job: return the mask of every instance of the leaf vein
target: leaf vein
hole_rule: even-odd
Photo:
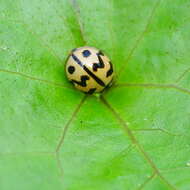
[[[190,90],[189,90],[185,88],[180,87],[174,84],[162,84],[146,83],[119,83],[121,84],[116,84],[112,87],[114,88],[121,87],[138,87],[143,88],[141,87],[146,88],[157,88],[170,89],[174,89],[179,91],[190,95]]]
[[[74,14],[75,12],[75,17],[79,27],[79,31],[80,33],[81,39],[84,45],[87,44],[87,40],[84,33],[84,27],[82,22],[80,18],[80,8],[78,2],[77,4],[77,0],[73,0],[73,3],[72,0],[70,0],[71,5],[73,8]]]
[[[141,190],[153,179],[156,175],[155,171],[154,173],[145,180],[144,183],[143,183],[135,190]]]
[[[55,152],[58,153],[64,141],[66,133],[70,125],[76,116],[79,111],[81,107],[84,103],[88,95],[85,95],[81,100],[79,104],[78,104],[76,108],[72,114],[70,118],[66,124],[63,129],[63,132],[61,137],[56,148]]]
[[[149,17],[146,25],[145,28],[141,34],[140,34],[131,50],[130,51],[128,57],[126,59],[126,63],[123,63],[120,68],[118,72],[116,77],[118,77],[122,75],[120,74],[124,71],[127,64],[131,58],[138,46],[143,39],[147,31],[149,26],[150,26],[152,20],[157,8],[158,8],[159,4],[160,4],[161,0],[157,0],[157,1],[153,7],[153,8]]]
[[[112,113],[119,122],[126,132],[131,140],[133,144],[135,144],[139,152],[140,152],[147,162],[152,168],[155,172],[166,185],[172,190],[176,190],[176,188],[167,181],[168,180],[164,178],[161,174],[159,170],[149,156],[145,151],[141,145],[138,141],[133,134],[133,132],[131,131],[126,123],[115,110],[107,101],[102,95],[101,98],[100,96],[102,102]]]
[[[44,47],[57,61],[59,64],[60,62],[61,66],[63,61],[59,57],[50,46],[46,44],[48,43],[45,43],[43,39],[39,37],[40,36],[36,34],[33,30],[29,28],[27,24],[23,21],[19,20],[13,20],[8,18],[2,17],[0,18],[3,19],[4,19],[10,22],[22,25],[23,27],[24,25],[25,30],[31,34],[34,38],[38,40],[42,47]]]
[[[81,107],[84,103],[88,95],[85,95],[81,100],[80,102],[75,109],[70,118],[66,124],[63,129],[62,135],[55,150],[55,156],[58,168],[60,169],[61,176],[63,177],[64,172],[61,162],[59,152],[62,145],[64,141],[66,135],[66,131],[67,132],[70,125],[76,116],[79,111]]]
[[[142,128],[140,129],[130,129],[133,131],[144,131],[142,132],[147,131],[159,131],[167,134],[173,136],[184,136],[185,138],[186,134],[182,134],[176,133],[171,132],[165,129],[159,128]]]
[[[188,68],[177,78],[175,82],[177,83],[182,80],[185,76],[190,70],[190,67]]]
[[[6,70],[4,69],[0,69],[0,72],[11,74],[16,75],[32,80],[41,82],[46,83],[46,84],[56,86],[54,87],[67,88],[73,90],[75,90],[70,87],[65,86],[59,83],[50,81],[48,80],[42,79],[28,75],[27,74],[15,71]]]

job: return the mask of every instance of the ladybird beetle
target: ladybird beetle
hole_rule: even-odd
[[[111,83],[114,75],[113,71],[113,67],[111,62],[107,56],[101,51],[96,48],[92,47],[84,46],[86,47],[80,47],[75,49],[71,51],[70,55],[68,57],[66,64],[66,72],[68,79],[68,80],[72,82],[76,88],[86,93],[90,94],[103,91],[106,87],[110,86]]]

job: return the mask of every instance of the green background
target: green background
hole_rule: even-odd
[[[190,190],[190,52],[190,0],[78,0],[74,1],[60,0],[0,0],[0,190],[32,190],[36,189],[47,190],[83,190],[111,190]],[[116,75],[113,87],[101,96],[86,96],[73,88],[66,78],[63,65],[71,49],[85,45],[94,46],[103,50],[111,59],[114,65]]]

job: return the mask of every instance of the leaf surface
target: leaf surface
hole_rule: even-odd
[[[155,1],[147,0],[107,0],[97,1],[79,0],[75,1],[59,0],[52,1],[48,0],[14,0],[0,0],[0,104],[1,108],[0,125],[0,190],[64,189],[75,190],[84,189],[103,190],[107,189],[120,190],[126,189],[135,190],[188,190],[190,186],[190,134],[189,130],[190,122],[190,59],[189,55],[190,49],[190,21],[190,2],[186,0],[159,0]],[[94,46],[106,52],[113,62],[116,74],[113,86],[101,96],[87,96],[75,90],[65,77],[64,66],[67,56],[71,49],[85,45]]]

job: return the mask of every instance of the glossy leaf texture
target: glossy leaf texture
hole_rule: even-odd
[[[126,189],[135,190],[190,190],[190,184],[190,43],[190,0],[184,0],[80,0],[31,0],[0,0],[0,190],[32,190],[36,189],[47,190],[82,190],[122,190]],[[100,96],[88,96],[74,89],[65,77],[64,64],[70,49],[85,45],[94,46],[106,52],[112,60],[116,74],[113,86]]]

